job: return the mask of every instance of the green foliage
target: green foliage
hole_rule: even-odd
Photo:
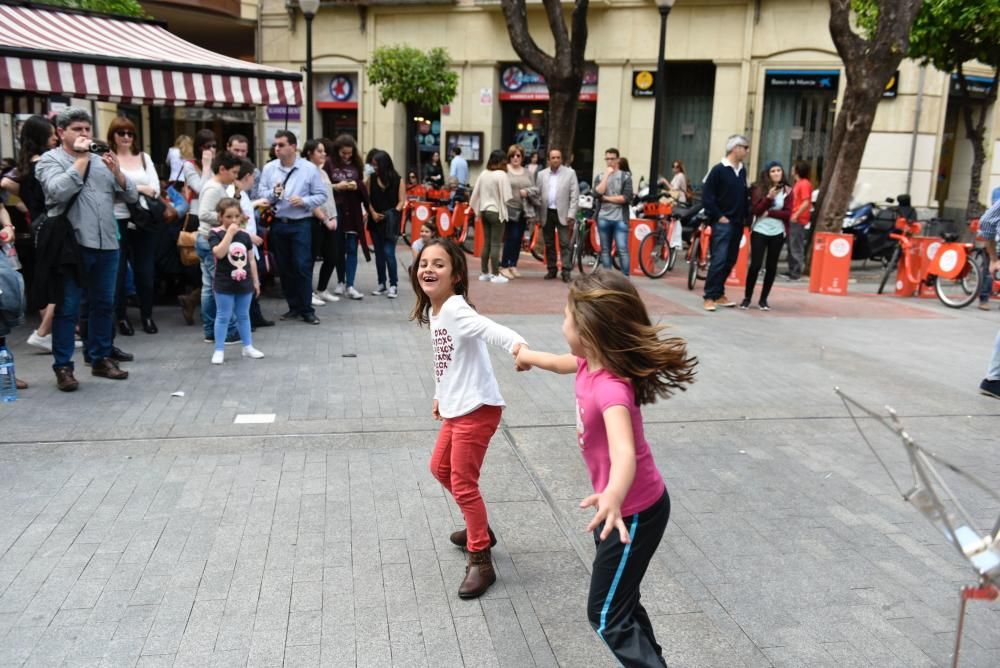
[[[141,18],[146,18],[147,14],[137,0],[36,0],[37,4],[44,4],[81,10]]]
[[[393,101],[408,105],[412,104],[424,109],[437,109],[450,103],[457,93],[458,75],[449,69],[449,55],[444,48],[434,48],[427,52],[406,45],[381,46],[373,52],[368,69],[369,82],[378,88],[380,102],[384,106]]]

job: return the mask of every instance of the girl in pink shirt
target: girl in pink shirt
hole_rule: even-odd
[[[579,278],[571,286],[562,329],[571,353],[562,355],[533,351],[522,345],[516,356],[519,371],[535,367],[563,374],[576,373],[577,440],[595,491],[579,505],[598,509],[586,529],[593,531],[596,547],[588,603],[588,617],[594,629],[624,666],[639,667],[666,666],[647,614],[639,601],[641,580],[666,528],[670,509],[669,495],[644,435],[640,406],[683,389],[693,381],[696,359],[688,356],[683,338],[659,338],[664,327],[652,324],[639,294],[628,279],[619,273],[600,271]]]

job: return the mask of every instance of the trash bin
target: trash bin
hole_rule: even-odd
[[[848,282],[851,266],[851,257],[854,236],[847,234],[816,232],[813,237],[813,252],[810,273],[809,291],[817,293],[836,295],[847,295]]]

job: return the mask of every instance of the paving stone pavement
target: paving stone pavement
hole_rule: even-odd
[[[125,383],[93,379],[80,364],[81,390],[69,395],[56,392],[46,356],[33,355],[23,344],[28,328],[16,332],[17,372],[33,385],[15,404],[0,406],[0,666],[613,666],[615,662],[588,625],[584,608],[593,543],[583,530],[588,514],[575,506],[591,490],[574,442],[572,379],[534,372],[518,375],[500,350],[493,361],[509,407],[487,456],[482,485],[497,535],[498,584],[476,602],[456,598],[465,558],[446,538],[462,517],[426,469],[437,426],[429,415],[431,387],[429,334],[407,320],[413,295],[401,276],[401,298],[341,302],[320,308],[321,326],[285,322],[254,334],[265,360],[241,360],[232,346],[226,364],[214,368],[198,327],[183,327],[176,309],[158,308],[159,335],[118,339],[137,358]],[[664,318],[700,359],[698,379],[688,392],[644,409],[648,436],[673,498],[671,522],[644,584],[643,598],[671,666],[941,666],[950,664],[960,586],[973,583],[970,568],[922,516],[900,498],[833,392],[835,385],[874,407],[893,404],[916,439],[995,487],[1000,484],[997,450],[1000,403],[975,393],[1000,322],[997,312],[950,311],[931,301],[859,296],[836,298],[808,294],[803,284],[778,284],[770,311],[702,313],[698,296],[672,277],[662,281],[635,278],[654,315]],[[526,263],[524,279],[502,286],[473,283],[473,300],[482,311],[520,331],[535,348],[565,350],[560,331],[565,285],[540,279],[539,265]],[[1000,603],[971,602],[966,620],[962,666],[1000,666]],[[894,474],[907,475],[903,449],[866,420],[860,422]],[[981,525],[993,524],[999,505],[955,483]],[[271,424],[233,425],[242,413],[275,413]],[[358,287],[373,289],[373,271],[363,266]],[[267,299],[266,312],[281,313],[280,300]]]

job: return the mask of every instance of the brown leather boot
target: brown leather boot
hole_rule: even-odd
[[[464,549],[467,545],[467,529],[462,529],[462,530],[454,532],[449,537],[451,543]],[[490,548],[496,546],[497,540],[495,535],[491,528],[488,527],[488,531],[490,539]]]
[[[189,293],[178,297],[178,301],[182,308],[182,315],[187,325],[194,325],[194,311],[200,304],[200,300],[201,288],[195,288]]]
[[[60,391],[67,392],[78,390],[78,382],[74,376],[73,369],[68,366],[54,368],[57,381],[57,386]]]
[[[465,577],[459,588],[458,594],[460,598],[467,599],[479,597],[496,581],[496,574],[492,563],[490,548],[479,552],[469,552],[468,557],[468,563]]]
[[[110,358],[105,358],[100,360],[95,360],[92,365],[92,375],[115,380],[123,380],[128,378],[128,372],[119,368],[117,362]]]

